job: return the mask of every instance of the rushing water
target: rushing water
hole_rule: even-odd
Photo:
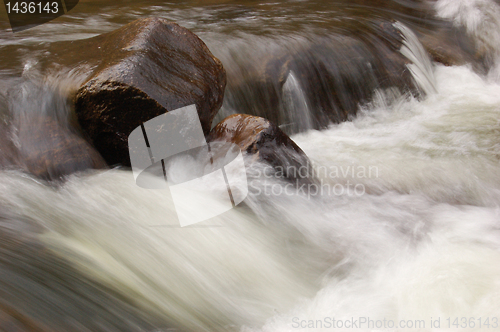
[[[165,331],[169,328],[191,331],[260,331],[329,330],[333,318],[345,327],[355,322],[364,330],[380,330],[379,321],[392,330],[406,330],[396,326],[401,322],[425,331],[444,329],[454,323],[477,330],[500,330],[500,81],[499,77],[500,9],[496,2],[484,0],[444,0],[426,3],[396,1],[386,8],[379,1],[335,2],[300,1],[257,4],[252,1],[200,3],[110,2],[82,1],[70,14],[50,23],[13,35],[1,24],[0,47],[0,111],[5,123],[16,127],[20,146],[23,123],[34,113],[51,114],[66,126],[72,115],[67,98],[81,78],[69,68],[46,73],[46,53],[51,42],[91,37],[114,29],[134,19],[152,15],[170,18],[199,34],[228,70],[229,86],[220,118],[234,112],[254,111],[267,105],[248,83],[254,74],[264,53],[296,51],[318,40],[336,40],[350,20],[365,19],[367,26],[381,18],[393,18],[404,38],[401,53],[411,61],[408,67],[421,94],[393,85],[370,91],[370,97],[357,106],[357,118],[316,131],[318,117],[299,73],[291,70],[280,88],[280,124],[296,133],[293,138],[314,163],[322,188],[291,188],[276,179],[262,178],[262,165],[253,165],[249,195],[243,205],[196,227],[178,228],[169,191],[142,189],[135,185],[130,170],[116,169],[75,174],[58,184],[45,183],[16,170],[0,171],[0,329],[8,330],[4,317],[12,317],[10,323],[28,331]],[[426,13],[434,6],[436,15],[463,27],[483,54],[486,72],[475,63],[448,67],[431,62],[411,29],[434,29],[439,24]],[[186,173],[186,165],[181,162],[171,172]],[[345,70],[356,72],[361,68],[355,62]],[[358,55],[377,57],[363,49]],[[378,82],[365,80],[367,87]]]

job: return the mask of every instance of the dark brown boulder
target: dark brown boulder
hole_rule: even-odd
[[[226,118],[214,127],[209,134],[207,141],[210,143],[220,141],[233,143],[239,146],[241,150],[252,157],[246,160],[247,166],[255,161],[265,162],[273,167],[277,172],[283,174],[284,178],[300,182],[310,182],[313,178],[312,166],[310,160],[300,148],[277,126],[265,118],[242,114],[234,114]],[[306,176],[299,174],[300,169]]]
[[[89,39],[67,43],[57,43],[50,49],[54,59],[61,65],[71,67],[77,65],[84,69],[91,68],[90,74],[75,95],[75,109],[79,124],[88,135],[90,140],[109,164],[130,165],[127,140],[129,134],[144,122],[168,111],[195,103],[204,132],[208,134],[213,118],[222,104],[226,80],[225,72],[220,61],[212,55],[202,40],[185,28],[160,18],[147,18],[132,22],[115,31]]]
[[[67,175],[80,171],[84,171],[88,169],[94,169],[105,168],[106,164],[97,151],[87,142],[82,138],[68,129],[62,126],[54,119],[47,117],[30,117],[22,122],[16,130],[17,139],[20,143],[17,153],[20,161],[19,164],[22,169],[40,178],[48,180],[55,180]]]

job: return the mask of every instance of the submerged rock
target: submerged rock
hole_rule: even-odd
[[[49,117],[31,117],[20,124],[16,134],[16,138],[19,142],[18,154],[20,159],[20,166],[26,171],[40,178],[48,180],[55,180],[67,175],[77,172],[89,169],[98,169],[106,167],[106,163],[96,150],[85,140],[69,129],[62,126],[55,120]]]
[[[226,118],[212,129],[208,137],[207,142],[213,142],[220,141],[233,143],[239,146],[241,150],[251,157],[246,159],[247,165],[257,161],[265,162],[273,167],[277,172],[282,174],[286,179],[302,182],[311,182],[313,175],[311,162],[304,152],[277,126],[265,118],[242,114],[234,114]],[[301,169],[302,173],[298,174]]]
[[[442,22],[442,26],[438,27],[431,31],[417,30],[417,35],[424,48],[429,54],[432,60],[436,62],[441,63],[447,66],[460,65],[471,63],[476,70],[483,72],[486,70],[484,60],[475,48],[474,42],[466,32],[459,28],[451,26],[451,23]]]
[[[373,1],[358,0],[365,4],[357,8],[355,14],[344,8],[339,8],[338,20],[334,20],[320,33],[291,33],[263,38],[248,38],[249,47],[236,44],[238,48],[219,55],[223,61],[228,74],[228,86],[222,112],[218,116],[219,120],[235,112],[261,116],[275,123],[289,134],[314,129],[322,129],[333,123],[339,123],[355,117],[361,106],[372,100],[376,90],[395,96],[409,94],[419,97],[425,94],[425,89],[420,89],[408,67],[413,62],[400,52],[408,42],[394,23],[399,22],[416,35],[413,46],[417,46],[420,41],[432,60],[448,65],[460,65],[471,62],[481,73],[481,60],[476,54],[471,38],[450,23],[434,18],[432,8],[421,9],[417,23],[403,18],[418,14],[406,8],[393,8],[396,12],[401,10],[405,12],[402,20],[374,15]],[[382,7],[400,6],[392,1],[376,1]],[[243,47],[245,56],[238,54]]]
[[[0,168],[5,168],[17,164],[17,158],[14,145],[13,146],[12,142],[9,137],[8,126],[7,124],[9,120],[7,115],[8,111],[7,102],[4,96],[0,92]]]
[[[97,151],[87,142],[77,134],[59,124],[56,120],[49,117],[31,116],[20,121],[14,126],[8,127],[0,124],[0,169],[21,169],[42,179],[49,180],[56,180],[73,173],[90,169],[106,168],[106,164]]]
[[[322,129],[333,123],[339,123],[348,120],[356,115],[360,105],[371,100],[376,89],[398,88],[402,93],[410,93],[418,95],[419,91],[407,66],[410,62],[400,51],[404,39],[390,21],[364,23],[347,23],[334,29],[327,35],[319,35],[304,39],[290,40],[287,44],[268,51],[266,47],[257,48],[256,52],[262,52],[260,60],[253,59],[247,64],[243,58],[236,66],[227,66],[229,81],[225,109],[264,117],[284,128],[287,133],[294,133],[310,129]],[[243,72],[247,76],[241,78]]]
[[[117,30],[90,39],[66,43],[57,43],[52,47],[51,52],[58,63],[69,67],[77,65],[91,72],[77,92],[75,99],[75,109],[79,124],[88,135],[91,141],[109,164],[130,165],[127,143],[128,135],[137,127],[146,121],[168,111],[192,104],[196,105],[204,133],[208,134],[213,118],[222,104],[226,80],[225,72],[220,61],[213,56],[201,39],[187,29],[160,18],[148,18],[134,21]]]
[[[18,166],[18,159],[17,152],[12,142],[9,137],[9,133],[6,125],[0,122],[0,168],[5,168],[14,167]]]

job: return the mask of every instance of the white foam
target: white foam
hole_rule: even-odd
[[[476,43],[477,54],[484,56],[490,67],[490,78],[500,82],[500,7],[494,0],[438,0],[435,4],[438,16],[445,19],[452,21],[456,26],[463,27]]]
[[[30,217],[46,229],[41,239],[59,255],[66,257],[82,272],[137,304],[143,310],[195,330],[237,330],[294,331],[294,320],[320,320],[328,316],[345,319],[368,317],[372,319],[426,321],[425,331],[431,330],[429,320],[441,317],[441,328],[448,316],[492,317],[500,311],[500,235],[499,210],[500,176],[498,172],[500,141],[497,128],[500,117],[500,85],[485,80],[467,68],[438,66],[435,73],[437,92],[422,101],[403,98],[393,103],[371,103],[354,121],[334,126],[324,131],[312,131],[293,137],[319,167],[375,166],[378,171],[364,176],[350,172],[321,175],[325,184],[361,184],[367,189],[364,195],[332,194],[312,197],[303,192],[255,195],[253,190],[245,201],[248,207],[239,207],[199,227],[179,228],[168,192],[142,189],[134,185],[132,173],[115,170],[72,177],[61,189],[55,190],[16,173],[0,172],[0,201],[2,206]],[[279,185],[280,181],[269,179],[268,185]]]

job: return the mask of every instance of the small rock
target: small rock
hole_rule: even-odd
[[[274,168],[278,173],[282,173],[285,178],[299,183],[312,181],[313,174],[310,160],[300,148],[277,126],[265,118],[242,114],[234,114],[226,118],[214,127],[210,133],[207,140],[209,142],[221,141],[233,143],[239,146],[242,151],[251,156],[251,158],[246,160],[247,166],[255,161],[265,162]],[[298,171],[302,169],[305,176],[300,175]]]

